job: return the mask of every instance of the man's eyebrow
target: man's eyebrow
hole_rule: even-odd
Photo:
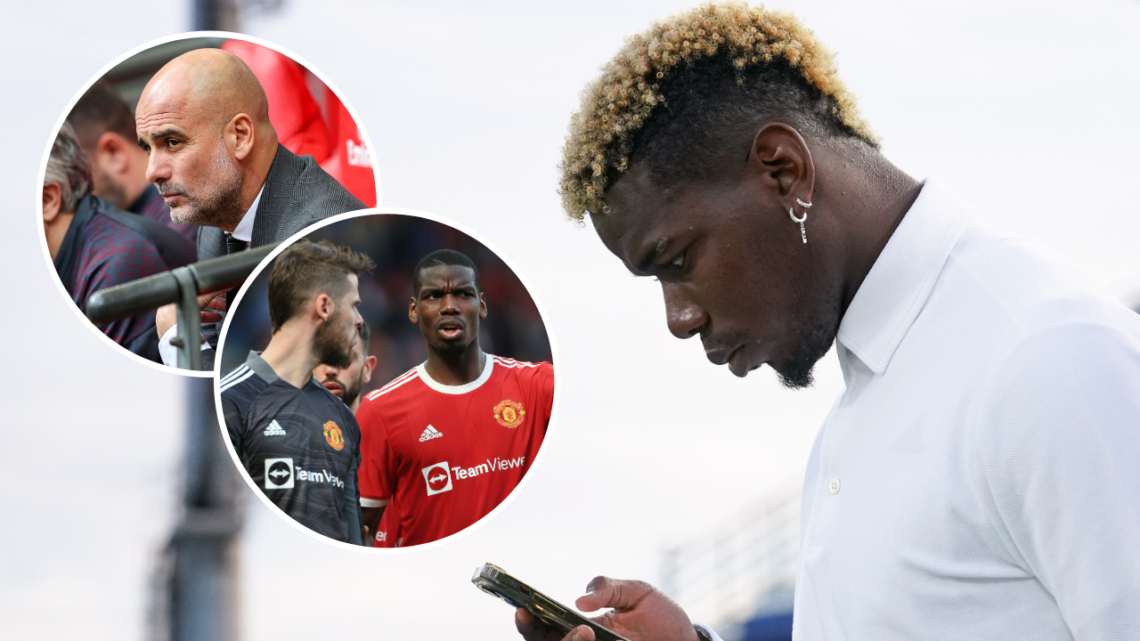
[[[420,296],[428,294],[436,294],[443,293],[448,291],[453,292],[457,292],[478,291],[473,282],[468,282],[455,285],[442,285],[433,287],[425,285],[421,286],[420,292]]]
[[[175,136],[181,136],[182,132],[177,128],[171,126],[156,133],[150,135],[151,140],[157,140],[168,137]],[[141,147],[146,144],[142,135],[139,135],[139,143]]]
[[[659,257],[663,254],[668,243],[668,238],[660,238],[657,242],[634,266],[636,274],[642,275],[650,273],[655,264],[659,261]]]

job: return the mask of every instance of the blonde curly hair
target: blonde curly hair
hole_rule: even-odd
[[[630,166],[633,155],[649,159],[653,178],[664,180],[698,174],[722,145],[711,144],[724,129],[762,118],[785,120],[803,132],[852,137],[877,147],[878,140],[857,112],[854,97],[839,80],[831,53],[792,15],[737,3],[723,4],[710,3],[653,24],[648,31],[632,37],[583,93],[580,110],[573,115],[562,159],[560,192],[566,213],[574,220],[609,212],[604,201],[607,188]]]

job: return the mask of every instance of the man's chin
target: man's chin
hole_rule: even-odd
[[[808,388],[814,385],[813,368],[809,368],[806,372],[796,371],[792,371],[784,372],[776,369],[778,382],[785,388],[795,390]]]
[[[438,354],[448,356],[463,354],[467,351],[471,343],[459,340],[453,341],[440,340],[432,345],[433,350]]]
[[[184,224],[201,225],[208,224],[197,210],[186,205],[170,206],[170,214],[171,218],[175,223]]]

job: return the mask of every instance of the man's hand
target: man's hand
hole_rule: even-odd
[[[198,303],[201,310],[201,323],[220,322],[223,316],[218,312],[226,310],[226,301],[216,293],[198,296]],[[172,327],[177,324],[177,304],[169,304],[158,308],[156,315],[156,328],[160,339]]]
[[[691,621],[678,605],[662,593],[644,582],[609,579],[605,577],[595,577],[587,587],[587,594],[576,600],[576,608],[586,612],[607,608],[615,609],[600,616],[591,618],[595,622],[632,641],[699,641]],[[594,631],[586,625],[577,627],[563,637],[561,632],[542,623],[521,607],[516,612],[515,621],[520,634],[528,641],[595,641]]]

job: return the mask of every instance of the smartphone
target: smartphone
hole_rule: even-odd
[[[586,625],[592,628],[598,641],[629,641],[629,640],[594,622],[577,612],[553,600],[510,575],[497,566],[487,563],[475,571],[472,581],[479,589],[499,598],[517,608],[524,608],[534,616],[543,622],[566,633],[581,625]]]

